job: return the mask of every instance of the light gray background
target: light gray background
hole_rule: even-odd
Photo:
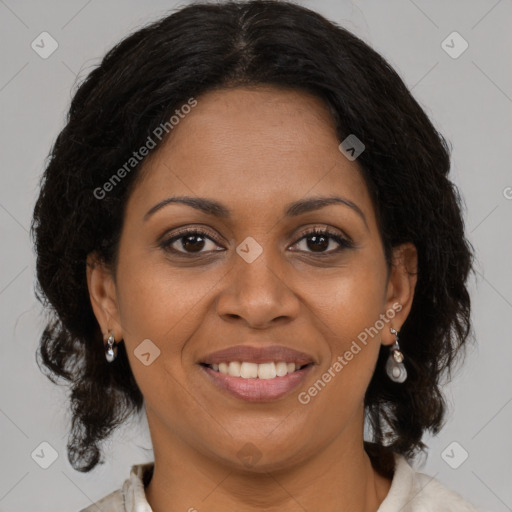
[[[437,478],[486,511],[512,511],[512,371],[512,342],[510,332],[512,307],[512,173],[510,169],[512,122],[512,70],[510,66],[512,6],[511,0],[436,1],[416,0],[366,0],[355,3],[339,0],[301,1],[356,33],[391,62],[437,127],[453,144],[452,177],[465,198],[467,231],[478,255],[478,279],[472,282],[473,318],[478,346],[469,352],[465,367],[445,389],[451,408],[444,431],[435,439],[425,438],[431,449],[426,464],[415,467]],[[1,145],[0,202],[1,253],[0,258],[0,432],[0,511],[71,511],[80,509],[121,486],[132,464],[153,460],[147,423],[129,425],[117,433],[106,454],[108,462],[87,475],[72,470],[65,453],[69,415],[65,390],[52,385],[37,369],[34,357],[44,319],[33,292],[34,262],[28,231],[39,178],[51,145],[62,126],[76,80],[84,77],[112,45],[142,24],[154,20],[180,4],[170,1],[143,2],[114,0],[30,1],[0,0],[0,135]],[[60,46],[48,59],[43,59],[31,49],[31,43],[42,31],[48,31]],[[58,453],[58,459],[45,471],[30,456],[43,440],[51,444]],[[455,60],[445,52],[440,43],[455,30],[470,44],[467,50]],[[450,468],[441,455],[453,441],[460,444],[450,451],[452,465],[466,449],[470,457],[457,469]]]

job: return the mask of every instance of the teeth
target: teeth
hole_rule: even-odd
[[[239,377],[241,373],[241,363],[239,362],[230,362],[228,368],[228,374],[231,376],[235,377]]]
[[[295,363],[287,363],[283,361],[277,362],[272,362],[257,364],[257,363],[233,361],[231,362],[224,362],[217,364],[212,364],[210,368],[223,374],[235,377],[239,377],[248,379],[252,378],[267,379],[271,379],[277,377],[282,377],[288,374],[295,372],[298,368]]]
[[[288,367],[287,363],[283,362],[279,362],[275,365],[276,371],[276,375],[279,376],[285,376],[288,372]],[[289,373],[291,373],[295,370],[295,365],[294,363],[290,363],[290,369],[293,370]],[[293,369],[292,367],[293,364]]]
[[[274,362],[260,364],[258,364],[258,378],[261,379],[271,379],[275,377],[276,377],[276,366]]]
[[[237,377],[250,378],[258,378],[258,364],[254,363],[247,362],[243,362],[240,367],[238,374],[231,375]],[[228,367],[231,368],[235,363],[235,365],[238,363],[230,362]]]

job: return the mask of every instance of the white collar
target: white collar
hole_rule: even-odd
[[[387,495],[376,512],[480,512],[464,500],[461,496],[445,487],[435,479],[422,473],[416,472],[402,455],[394,454],[395,462],[395,468],[391,486]],[[146,498],[144,484],[144,474],[154,467],[154,462],[145,462],[147,463],[136,464],[131,467],[129,478],[124,481],[122,488],[106,496],[98,502],[79,512],[90,512],[97,511],[98,505],[102,512],[153,512]]]

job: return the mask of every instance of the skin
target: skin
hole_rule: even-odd
[[[92,307],[103,332],[113,329],[116,340],[124,339],[132,370],[143,395],[155,456],[154,475],[145,493],[154,512],[195,510],[222,511],[314,511],[320,502],[322,511],[376,511],[389,490],[391,481],[375,471],[363,447],[364,395],[374,370],[381,344],[390,345],[396,340],[389,327],[400,330],[410,310],[416,281],[417,252],[411,243],[395,248],[389,276],[373,207],[357,161],[349,161],[339,150],[334,124],[323,101],[306,93],[263,86],[214,90],[199,97],[197,106],[174,128],[169,139],[145,161],[144,173],[128,200],[115,272],[90,254],[87,275]],[[197,364],[206,354],[237,344],[267,345],[282,344],[310,354],[316,363],[305,384],[284,398],[264,403],[245,402],[215,388]],[[398,303],[403,307],[306,406],[296,398],[322,376],[362,332]],[[231,218],[218,218],[177,202],[166,205],[144,221],[145,213],[165,198],[184,195],[217,200],[233,211]],[[337,203],[289,219],[283,215],[285,206],[300,199],[339,195],[354,202],[364,214],[366,222],[351,208]],[[183,245],[183,238],[171,245],[190,259],[160,248],[157,240],[166,233],[168,238],[184,227],[205,229],[214,238]],[[303,236],[314,227],[325,228],[353,240],[353,248],[343,248],[330,237],[318,251],[311,237]],[[254,262],[248,263],[236,253],[236,247],[250,235],[264,250]],[[161,350],[160,356],[147,367],[133,353],[144,339],[149,339]],[[262,457],[249,468],[237,454],[249,442]]]

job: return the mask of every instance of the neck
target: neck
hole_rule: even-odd
[[[155,464],[152,478],[145,490],[147,499],[154,512],[194,511],[207,509],[211,512],[230,510],[253,512],[264,510],[271,512],[294,512],[298,510],[318,510],[342,512],[376,512],[389,490],[391,483],[390,475],[381,474],[374,467],[364,447],[362,436],[357,442],[345,432],[341,434],[321,451],[297,464],[270,471],[258,471],[233,465],[223,464],[182,443],[153,443],[155,447],[166,447],[163,451],[155,450]]]

